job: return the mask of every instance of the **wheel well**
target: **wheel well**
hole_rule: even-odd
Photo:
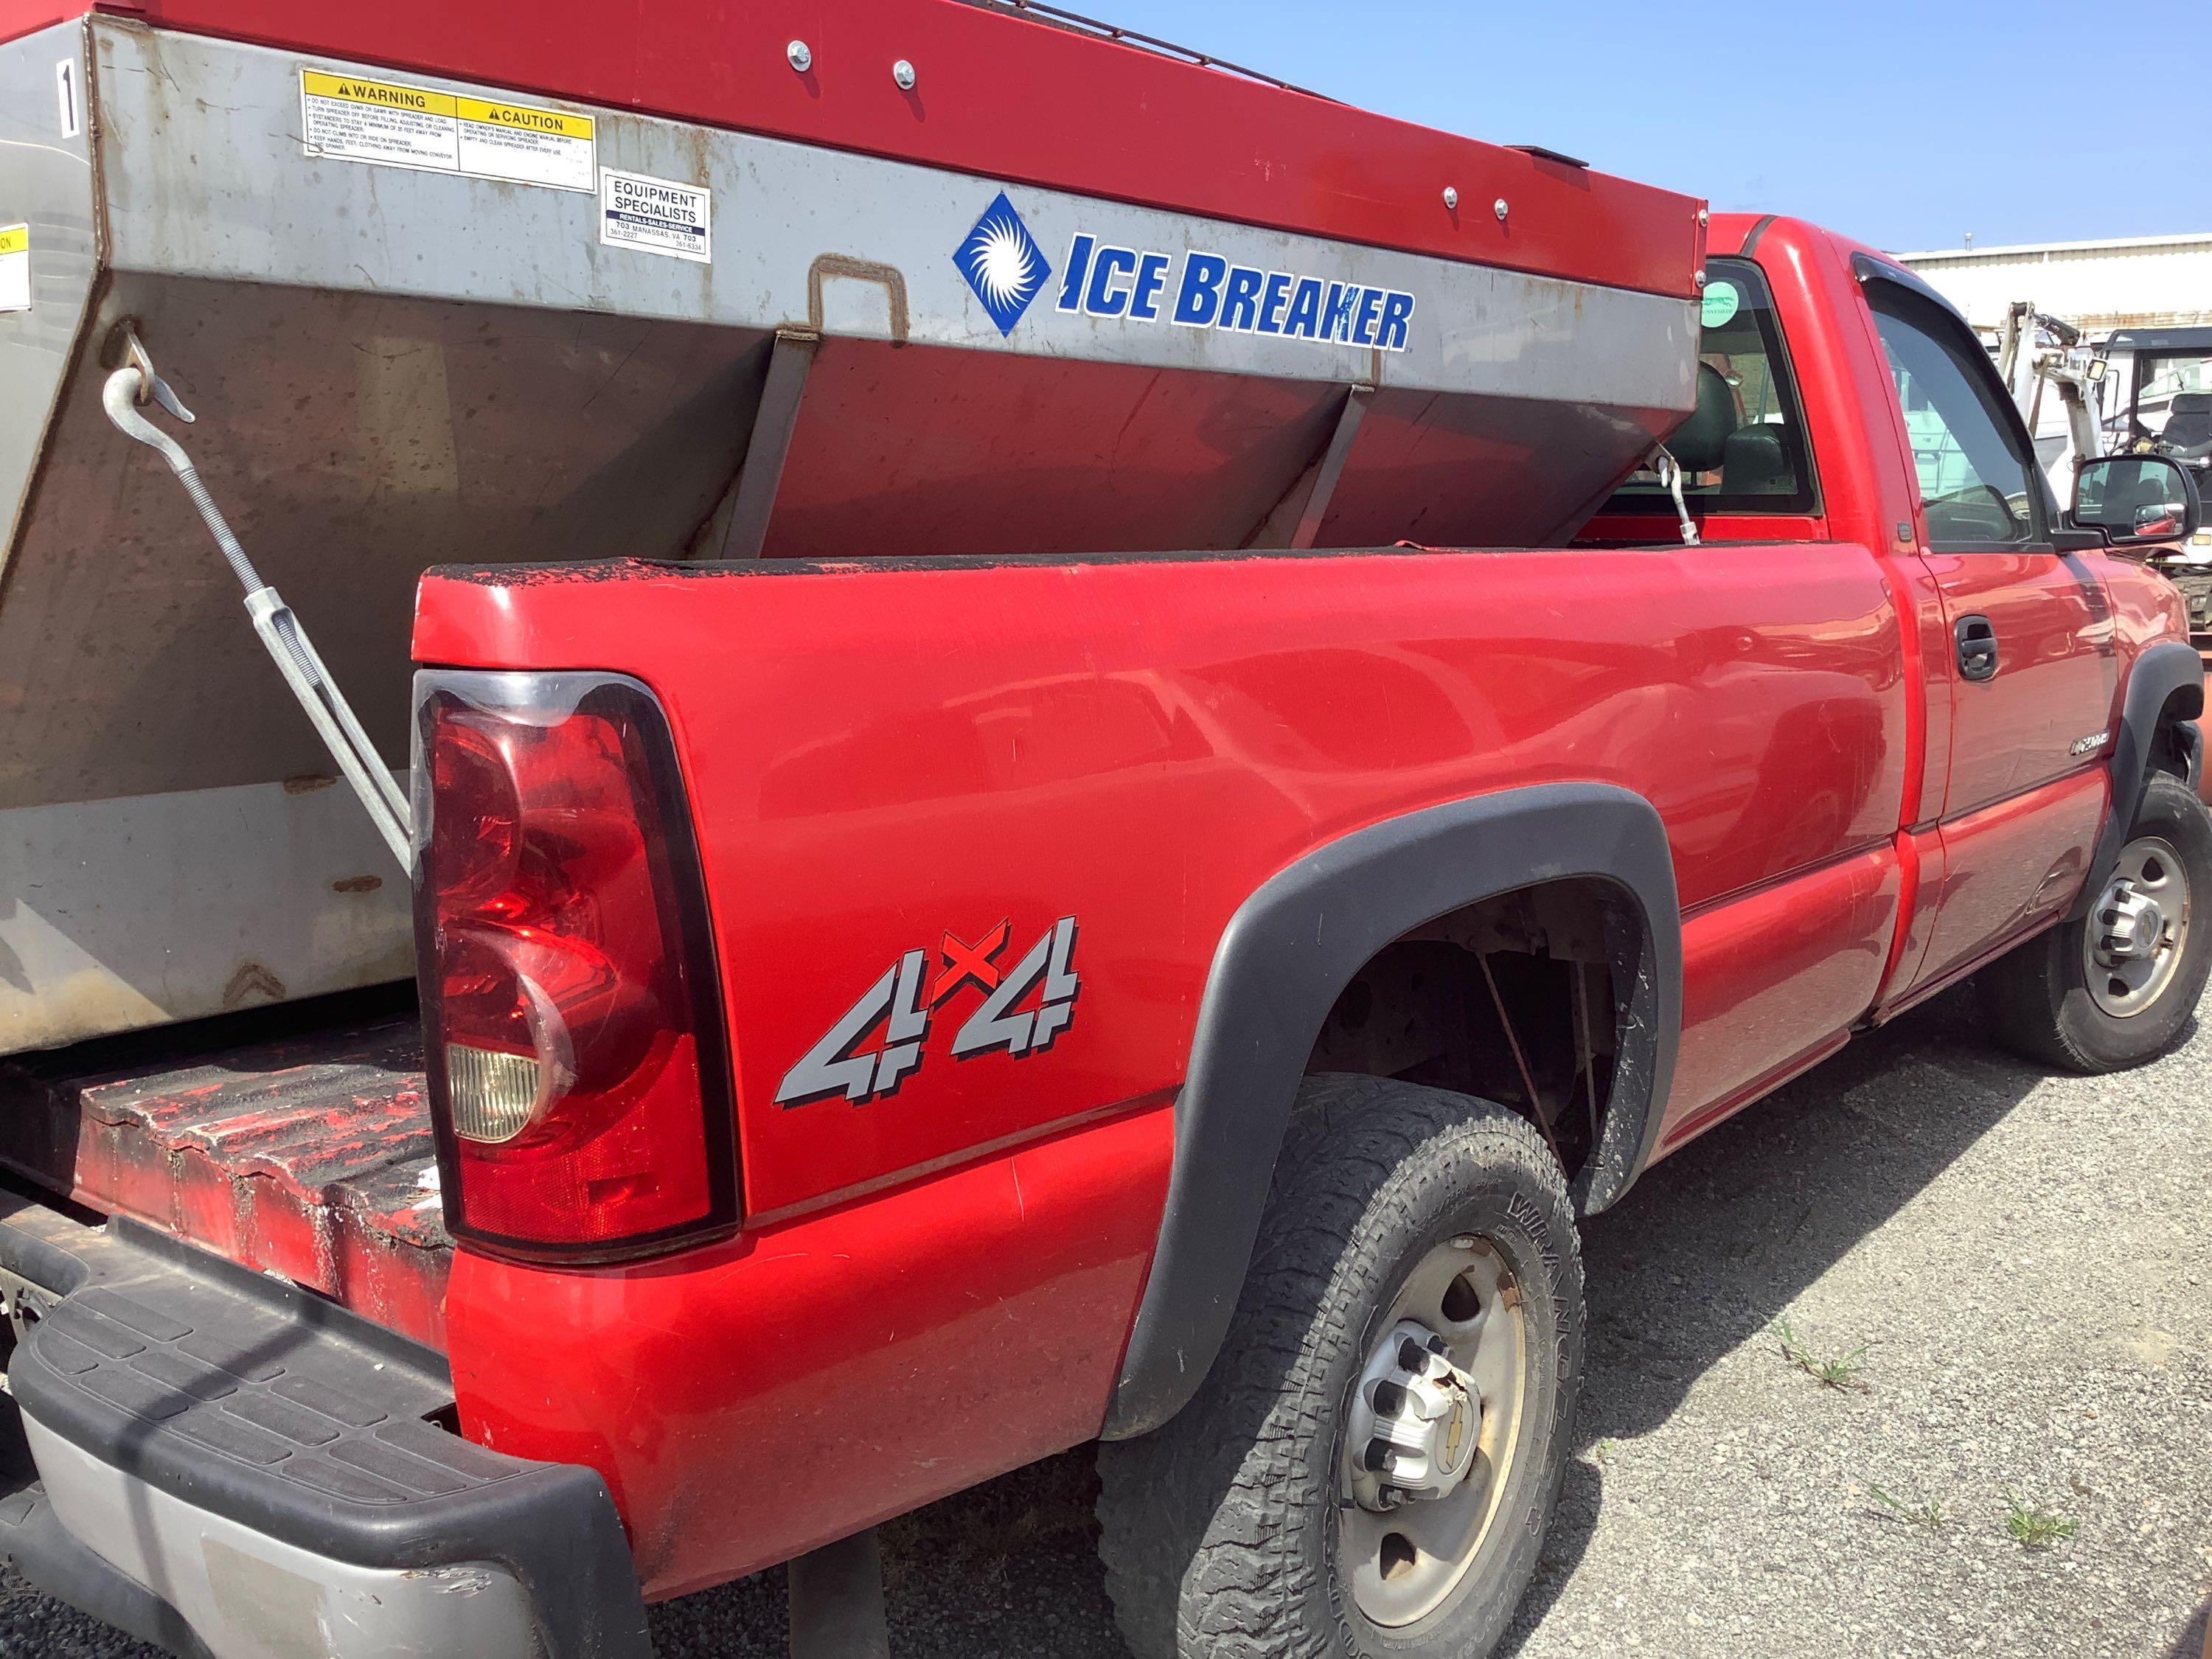
[[[1369,959],[1339,994],[1310,1051],[1305,1070],[1385,1076],[1474,1095],[1510,1108],[1543,1132],[1571,1180],[1589,1159],[1610,1105],[1619,1039],[1643,945],[1640,912],[1622,890],[1606,881],[1583,878],[1536,884],[1468,904],[1400,936]]]
[[[2203,692],[2200,687],[2185,687],[2171,694],[2161,706],[2148,761],[2151,770],[2165,772],[2193,784],[2201,751],[2201,741],[2188,725],[2202,713]]]

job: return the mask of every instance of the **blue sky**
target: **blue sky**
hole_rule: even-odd
[[[2212,231],[2212,8],[2203,0],[2135,0],[2066,6],[2043,0],[1767,0],[1765,4],[1626,4],[1619,0],[1066,0],[1072,9],[1212,53],[1376,110],[1498,143],[1540,143],[1612,172],[1710,198],[1717,208],[1795,212],[1893,251],[1956,246],[1968,231],[1978,245]],[[2080,91],[2063,106],[2050,88],[2071,75]],[[2171,87],[2164,104],[2143,85]]]

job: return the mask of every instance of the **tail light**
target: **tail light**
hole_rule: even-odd
[[[702,878],[684,794],[664,714],[641,684],[607,674],[422,671],[416,678],[416,901],[424,1032],[447,1221],[453,1236],[506,1254],[581,1261],[623,1259],[671,1248],[734,1224],[738,1214],[733,1109]]]

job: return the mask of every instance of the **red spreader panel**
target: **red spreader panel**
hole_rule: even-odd
[[[555,0],[532,5],[395,0],[372,6],[304,6],[296,0],[144,0],[95,8],[161,27],[233,38],[304,53],[409,69],[1223,219],[1687,298],[1703,243],[1696,200],[1492,144],[1483,143],[963,0],[845,0],[836,5],[653,0],[622,6]],[[44,0],[0,0],[0,40],[89,9]],[[787,52],[794,40],[806,42],[808,70],[795,71]],[[899,87],[891,66],[902,59],[916,70],[912,89]]]

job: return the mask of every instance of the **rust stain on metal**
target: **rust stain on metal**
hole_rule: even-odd
[[[296,775],[283,780],[282,787],[285,793],[295,795],[313,793],[333,787],[337,781],[332,776],[317,774]]]
[[[331,884],[331,890],[342,894],[364,894],[379,890],[384,884],[381,878],[372,873],[337,879]]]
[[[421,1066],[419,1030],[412,1020],[389,1020],[248,1046],[172,1067],[76,1076],[65,1054],[25,1055],[0,1066],[0,1103],[13,1127],[0,1158],[25,1175],[104,1212],[125,1212],[243,1264],[294,1279],[414,1339],[443,1348],[443,1295],[452,1251],[438,1204],[423,1205],[425,1176],[435,1164]]]
[[[237,969],[226,984],[220,1004],[226,1010],[237,1008],[255,999],[278,1001],[285,1000],[289,994],[283,981],[264,965],[255,962],[248,962]]]
[[[808,271],[809,328],[817,337],[824,331],[823,287],[828,280],[841,278],[878,285],[884,290],[888,309],[888,328],[891,345],[901,348],[909,342],[910,318],[908,289],[902,272],[894,265],[827,252],[814,259]]]

